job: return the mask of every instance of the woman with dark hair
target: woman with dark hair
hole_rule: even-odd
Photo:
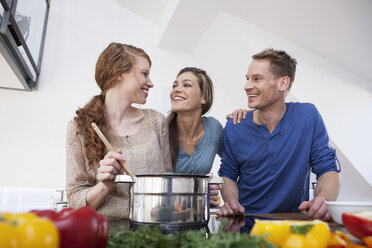
[[[114,184],[115,175],[123,173],[118,161],[122,161],[132,174],[157,173],[164,173],[172,171],[169,148],[167,123],[163,115],[155,110],[134,108],[132,104],[145,104],[149,90],[154,86],[149,76],[151,65],[151,61],[149,57],[142,49],[129,45],[118,43],[111,43],[99,56],[96,66],[95,79],[102,93],[93,97],[84,107],[77,110],[75,118],[69,122],[67,132],[67,155],[66,184],[68,201],[71,207],[91,206],[104,215],[112,228],[129,224],[129,184]],[[111,144],[118,151],[114,152],[108,152],[103,143],[91,127],[92,122],[96,123]]]
[[[222,157],[223,145],[223,127],[216,118],[202,116],[208,112],[213,102],[213,83],[206,71],[193,67],[186,67],[179,72],[176,79],[173,83],[173,88],[170,94],[171,104],[171,111],[167,118],[169,133],[169,140],[171,157],[174,173],[200,174],[204,175],[210,173],[214,160],[216,154]],[[242,109],[236,110],[231,114],[227,115],[227,118],[234,118],[234,122],[240,123],[241,118],[245,118],[247,111]],[[221,186],[211,185],[210,200],[211,206],[218,206],[217,198],[218,194],[218,190]]]
[[[176,79],[173,84],[173,88],[170,94],[172,108],[170,113],[167,118],[169,130],[169,139],[173,171],[176,173],[201,174],[205,175],[209,173],[212,167],[215,155],[217,154],[222,155],[223,143],[222,137],[223,133],[223,127],[216,118],[202,116],[208,112],[213,102],[213,85],[211,79],[204,70],[193,67],[186,67],[179,72]]]

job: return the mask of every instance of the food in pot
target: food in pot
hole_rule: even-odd
[[[169,206],[167,203],[167,197],[163,197],[161,205],[155,206],[157,207],[152,208],[150,213],[153,218],[159,221],[166,221],[185,220],[189,218],[190,218],[191,210],[190,208],[187,208],[187,200],[183,198],[182,202],[180,198],[179,199],[171,200]]]

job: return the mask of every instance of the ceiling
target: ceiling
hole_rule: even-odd
[[[299,0],[283,0],[279,1],[273,0],[248,1],[244,0],[167,0],[156,1],[148,0],[114,0],[121,6],[157,24],[161,23],[163,16],[171,16],[160,30],[164,30],[159,43],[159,47],[191,52],[215,17],[220,13],[225,13],[238,17],[306,49],[354,73],[372,84],[372,0],[360,0],[356,1],[348,0],[315,0],[311,1]],[[176,8],[169,8],[169,5],[173,5],[177,2]],[[170,9],[174,13],[167,13]]]
[[[223,13],[235,16],[251,23],[304,48],[363,78],[368,84],[372,86],[372,0],[329,0],[325,1],[321,0],[306,1],[302,0],[258,0],[254,1],[238,0],[146,0],[113,0],[120,6],[160,26],[162,33],[159,43],[159,47],[184,51],[192,52],[196,45],[218,14]],[[24,87],[12,70],[13,66],[9,66],[9,57],[0,52],[0,71],[1,75],[0,87],[13,88],[20,88]]]

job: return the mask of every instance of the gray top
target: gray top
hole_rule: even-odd
[[[125,167],[133,174],[144,174],[148,173],[153,174],[163,173],[172,171],[169,148],[168,137],[168,130],[165,118],[162,114],[154,110],[144,109],[144,119],[140,130],[135,134],[124,137],[111,135],[107,135],[107,139],[115,149],[120,149],[126,158]],[[74,208],[82,207],[86,205],[86,195],[89,189],[97,183],[97,180],[92,181],[91,177],[94,176],[94,172],[90,169],[86,157],[86,152],[83,146],[85,139],[82,135],[76,136],[77,127],[75,121],[71,120],[68,125],[67,132],[67,155],[66,178],[67,197],[69,205]],[[111,229],[123,225],[129,225],[129,184],[123,183],[117,184],[115,190],[110,193],[102,204],[97,210],[107,218]],[[96,163],[95,168],[97,169],[99,165]]]

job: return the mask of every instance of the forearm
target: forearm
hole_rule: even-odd
[[[226,202],[232,199],[238,201],[238,190],[237,183],[226,177],[223,177],[224,181],[224,183],[220,191],[221,191],[221,194],[224,201]]]
[[[95,209],[97,209],[105,200],[108,195],[111,191],[111,189],[106,186],[101,182],[99,182],[99,183],[89,189],[88,193],[87,191],[86,202],[87,206],[89,206]]]
[[[326,201],[335,201],[337,198],[339,192],[340,186],[340,178],[339,173],[338,173],[334,171],[331,171],[324,174],[318,178],[318,182],[315,191],[315,196],[320,196],[324,197]]]

